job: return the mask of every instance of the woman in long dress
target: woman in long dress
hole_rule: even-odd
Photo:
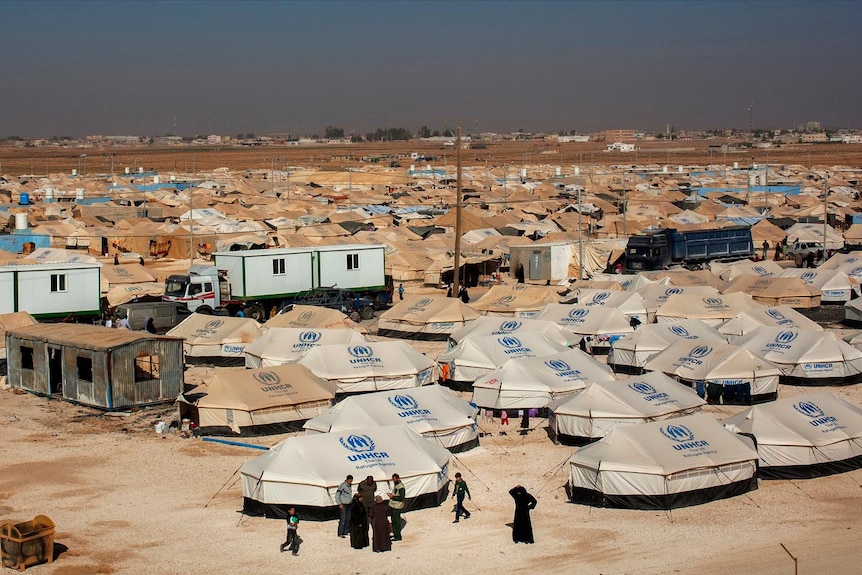
[[[382,496],[375,496],[375,502],[371,510],[372,542],[372,547],[374,552],[391,551],[390,529],[388,516],[389,510],[388,502],[383,500]]]
[[[369,526],[367,513],[360,494],[355,493],[351,505],[351,510],[349,530],[351,547],[355,549],[361,549],[369,545]]]
[[[515,510],[512,535],[513,541],[516,543],[521,542],[530,544],[534,543],[533,534],[530,515],[530,511],[536,507],[537,501],[523,486],[517,485],[509,491],[515,502]]]

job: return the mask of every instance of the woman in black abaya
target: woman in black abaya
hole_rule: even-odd
[[[523,486],[517,485],[509,491],[515,502],[515,510],[512,535],[513,541],[516,543],[521,542],[530,544],[534,543],[532,527],[530,515],[530,511],[536,507],[537,501]]]
[[[359,493],[355,493],[351,505],[350,523],[349,527],[351,547],[355,549],[361,549],[369,545],[369,525],[368,518],[365,506]]]

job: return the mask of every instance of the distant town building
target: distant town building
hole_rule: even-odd
[[[608,130],[604,131],[604,141],[629,143],[637,141],[635,130],[627,129],[619,129],[617,130]]]
[[[828,142],[829,138],[825,132],[818,132],[816,133],[806,133],[801,135],[801,143],[819,143]]]

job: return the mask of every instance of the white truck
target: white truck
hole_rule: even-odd
[[[202,313],[217,313],[225,310],[231,316],[241,311],[247,317],[265,321],[278,306],[291,300],[295,295],[319,287],[338,287],[374,297],[386,289],[384,262],[385,247],[381,245],[366,245],[357,244],[308,248],[263,249],[213,253],[214,265],[192,265],[186,275],[170,275],[166,281],[163,300],[185,303],[190,311]]]
[[[99,317],[101,307],[100,274],[101,265],[97,263],[41,263],[30,265],[13,265],[0,267],[0,313],[9,313],[26,311],[36,318],[44,321],[69,319],[78,320]]]

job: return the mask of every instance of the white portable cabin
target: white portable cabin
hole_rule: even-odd
[[[45,263],[29,265],[10,265],[0,267],[0,313],[27,312],[35,318],[62,318],[72,314],[79,316],[99,316],[101,301],[100,264],[76,263]]]
[[[509,247],[510,257],[510,270],[517,270],[519,266],[523,264],[525,280],[530,281],[557,281],[568,278],[573,256],[573,244],[566,242],[548,242],[548,243]]]
[[[261,249],[227,252],[213,252],[214,266],[220,270],[227,270],[233,299],[244,299],[286,297],[314,287],[314,251],[308,248],[281,248],[279,249]]]
[[[358,428],[406,425],[429,440],[451,452],[467,451],[479,445],[477,419],[478,409],[460,398],[447,388],[437,385],[429,385],[407,391],[383,391],[347,397],[322,414],[307,421],[303,426],[307,434],[328,433],[341,433]]]
[[[631,334],[614,342],[608,354],[607,364],[617,372],[641,374],[649,358],[666,349],[674,343],[681,340],[690,341],[699,341],[705,343],[726,343],[725,337],[708,325],[697,319],[691,319],[678,322],[651,324],[644,325]]]
[[[755,406],[723,421],[724,426],[732,432],[751,436],[755,439],[759,460],[759,476],[766,478],[809,478],[854,470],[862,467],[862,409],[829,392],[819,392]]]
[[[385,288],[385,245],[376,245],[353,244],[349,245],[322,246],[314,248],[313,287],[334,287],[361,291],[368,290],[380,290]]]
[[[406,489],[405,511],[435,506],[446,500],[450,452],[403,425],[356,429],[340,433],[327,433],[289,438],[273,447],[266,453],[243,464],[240,469],[244,502],[243,513],[285,519],[290,507],[294,507],[301,518],[321,520],[337,518],[339,510],[335,500],[336,491],[348,473],[360,478],[371,475],[377,483],[379,495],[392,491],[391,475],[398,473]]]
[[[605,436],[617,427],[664,420],[700,412],[705,402],[690,388],[659,372],[653,372],[612,381],[593,381],[581,392],[555,400],[549,406],[548,424],[554,438],[565,443],[580,444],[587,443]]]
[[[757,454],[750,439],[732,434],[709,414],[697,414],[669,420],[618,427],[601,440],[581,448],[569,458],[569,480],[567,489],[571,502],[608,507],[662,510],[701,504],[742,494],[757,488],[756,469]]]

